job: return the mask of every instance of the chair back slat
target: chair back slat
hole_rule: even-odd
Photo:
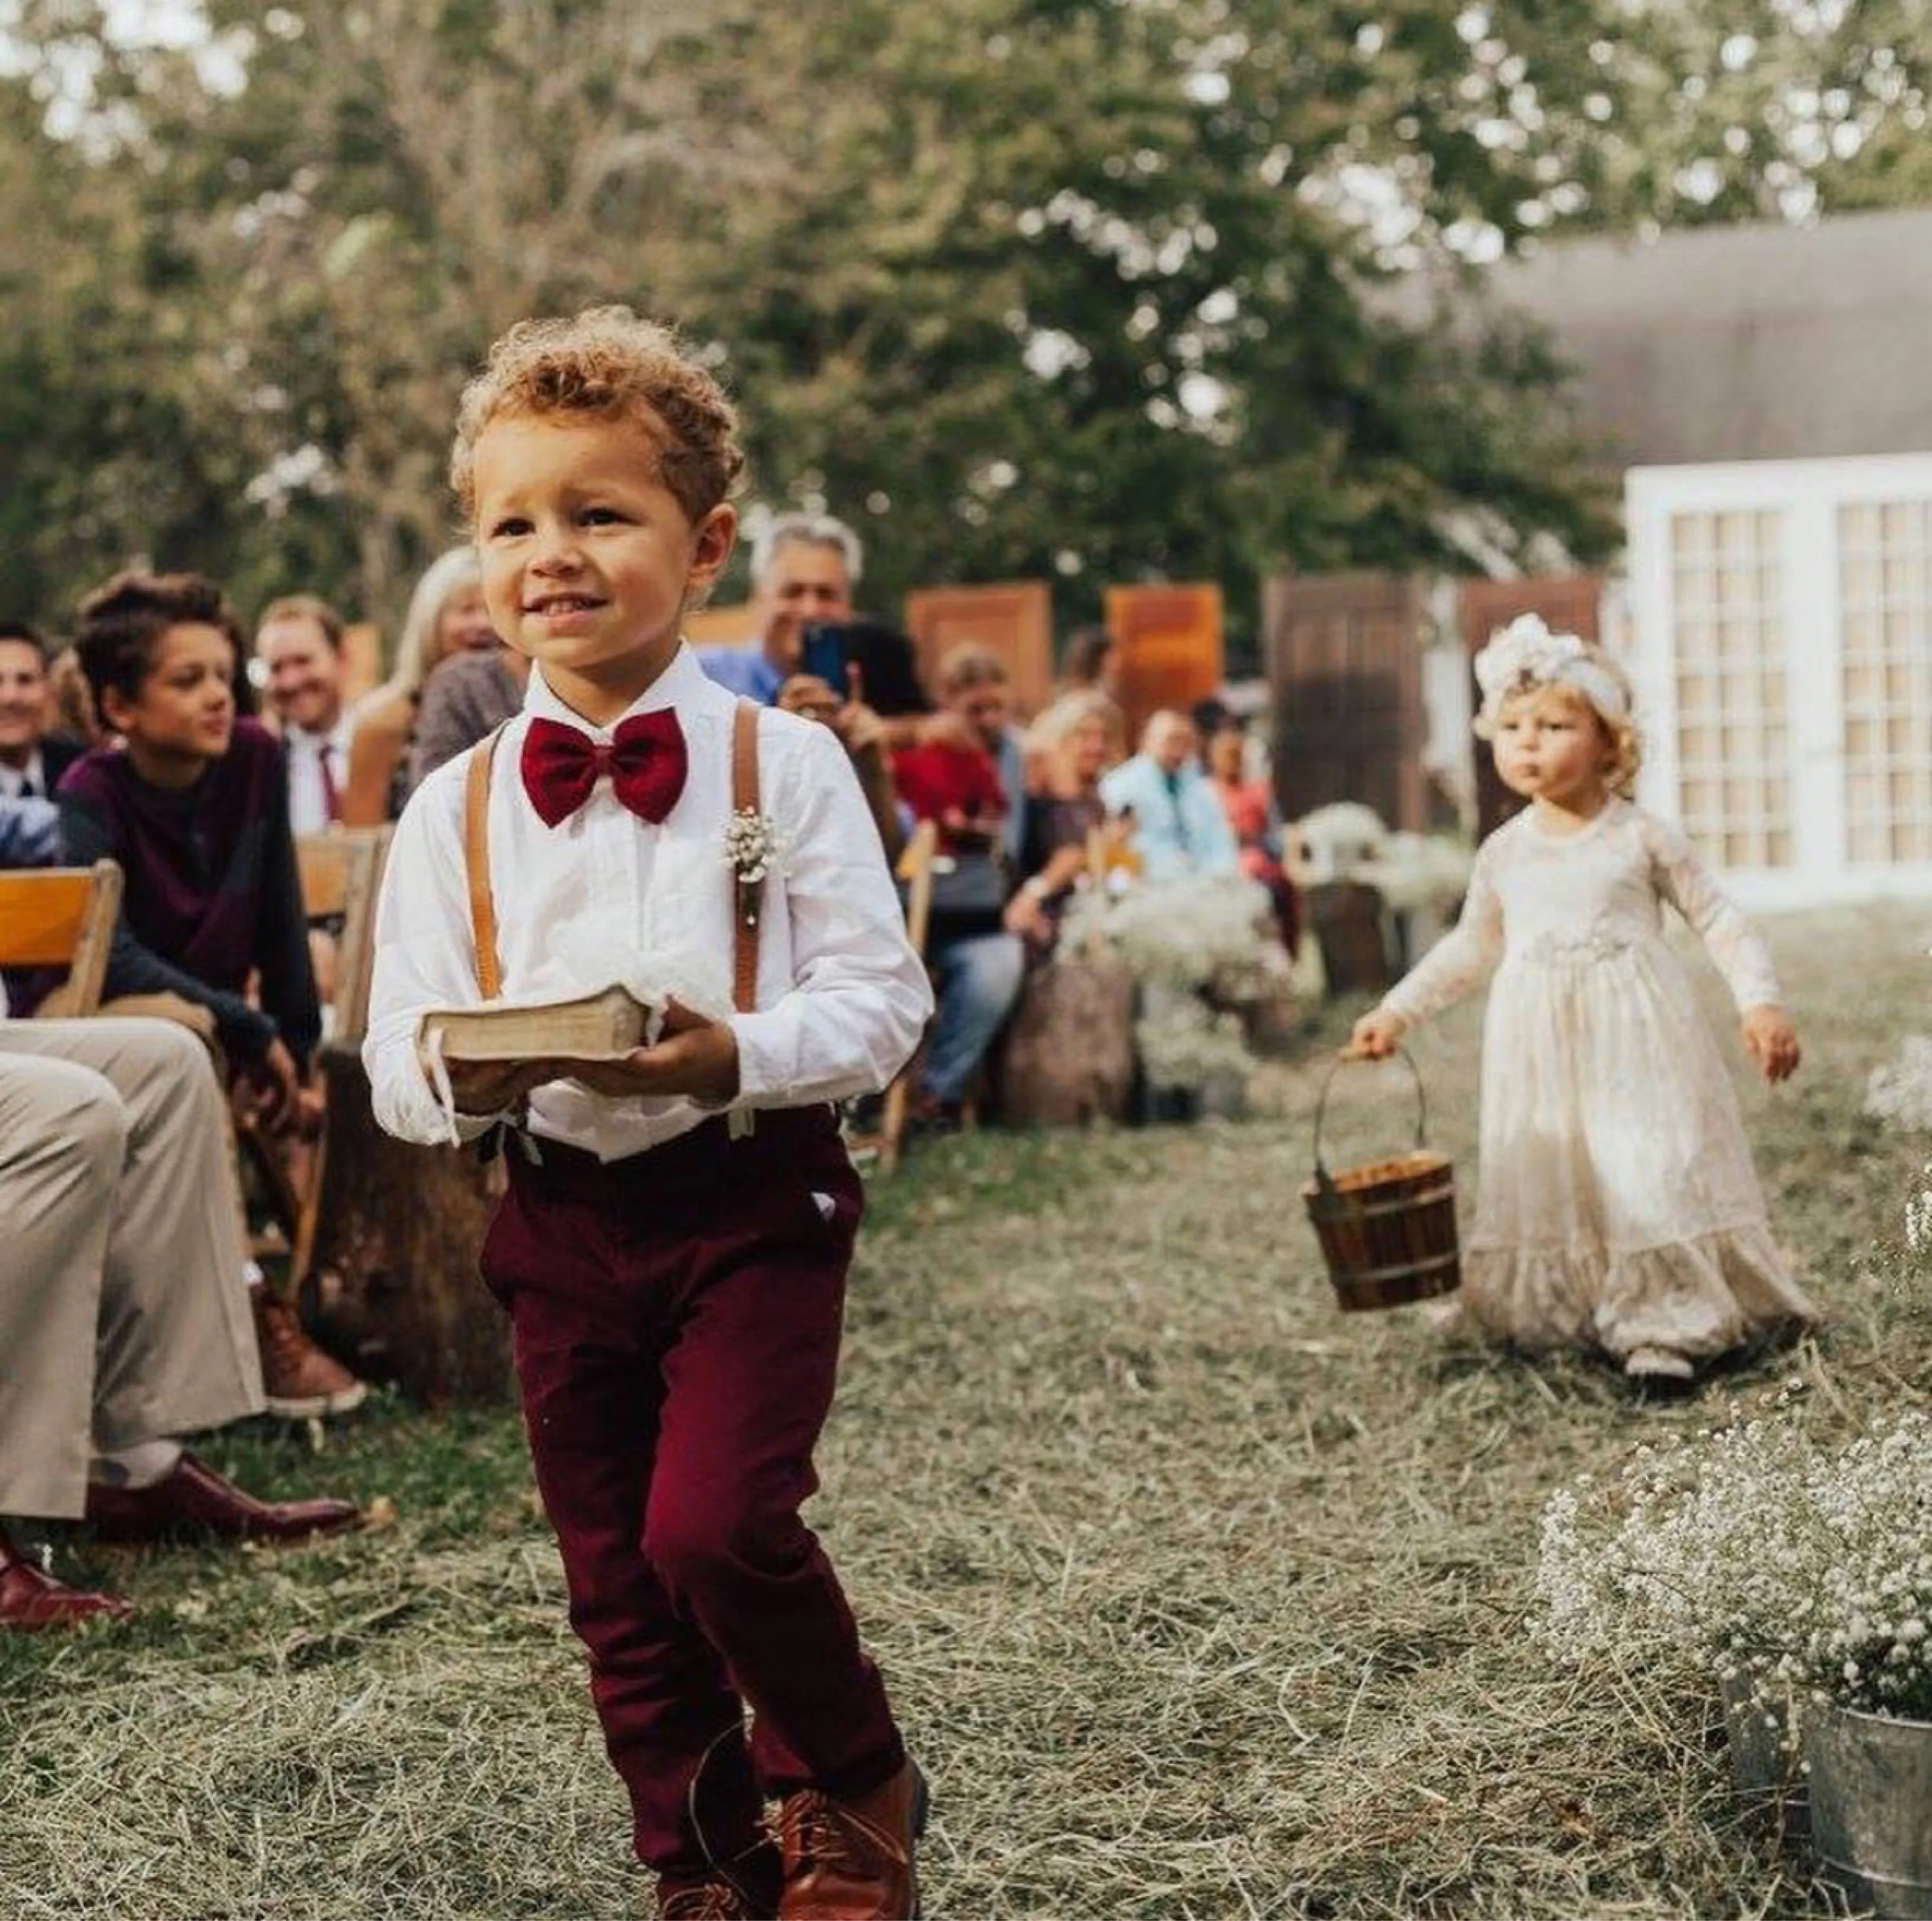
[[[91,1014],[98,1007],[123,887],[123,871],[116,862],[104,859],[90,869],[26,869],[0,872],[0,966],[22,968],[65,967],[68,971],[71,1013]]]
[[[296,845],[304,913],[312,920],[330,917],[340,919],[332,1010],[332,1037],[350,1043],[359,1039],[365,1026],[373,956],[374,906],[392,830],[384,827],[337,830],[298,837]]]

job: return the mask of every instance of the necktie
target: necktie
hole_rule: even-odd
[[[318,746],[317,755],[326,820],[330,825],[338,824],[341,817],[340,794],[332,766],[333,745],[326,739]]]
[[[687,746],[674,709],[665,708],[632,717],[620,725],[610,743],[596,743],[576,728],[539,717],[531,721],[521,752],[521,774],[532,804],[548,826],[554,827],[576,811],[590,797],[601,776],[609,773],[616,797],[623,806],[650,823],[662,823],[675,805],[685,785],[688,769]]]

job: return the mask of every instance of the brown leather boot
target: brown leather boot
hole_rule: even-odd
[[[778,1829],[785,1871],[779,1921],[918,1921],[920,1910],[915,1862],[916,1842],[925,1829],[928,1798],[925,1781],[910,1758],[889,1781],[867,1795],[845,1799],[813,1789],[788,1796],[781,1805]]]

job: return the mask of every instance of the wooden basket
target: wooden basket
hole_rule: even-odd
[[[1322,1127],[1329,1091],[1341,1062],[1331,1067],[1318,1099],[1315,1124],[1315,1171],[1302,1191],[1340,1307],[1345,1312],[1387,1309],[1447,1294],[1460,1284],[1453,1166],[1447,1157],[1426,1148],[1426,1101],[1419,1071],[1406,1050],[1400,1050],[1416,1082],[1418,1113],[1415,1148],[1405,1154],[1330,1175],[1322,1157]]]

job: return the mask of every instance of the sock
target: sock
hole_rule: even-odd
[[[90,1480],[110,1487],[136,1490],[154,1485],[173,1472],[184,1452],[180,1442],[170,1439],[148,1440],[124,1448],[97,1453],[88,1470]]]

